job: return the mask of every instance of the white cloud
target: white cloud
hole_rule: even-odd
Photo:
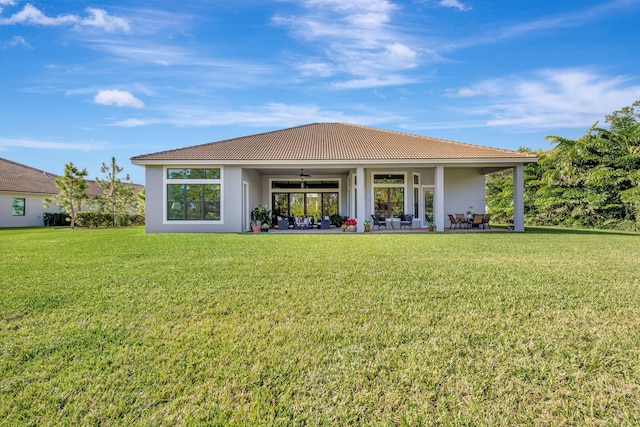
[[[130,28],[129,24],[125,19],[108,15],[106,11],[96,8],[88,8],[87,11],[90,15],[90,16],[81,20],[81,25],[86,26],[99,28],[109,32],[116,32],[121,29],[124,32],[129,32]]]
[[[577,68],[573,69],[550,69],[540,70],[527,77],[518,76],[484,81],[471,87],[447,91],[459,96],[476,97],[474,106],[471,110],[472,114],[485,117],[487,126],[502,126],[538,128],[559,128],[588,127],[608,114],[640,99],[640,83],[634,78],[623,76],[608,76],[589,69]]]
[[[416,82],[416,80],[411,78],[397,75],[389,75],[391,76],[375,77],[371,77],[360,79],[355,79],[332,83],[331,87],[339,89],[357,89],[374,88],[394,86],[399,86]]]
[[[26,139],[20,139],[0,138],[0,149],[14,147],[40,149],[69,150],[78,150],[86,152],[104,149],[104,144],[98,143],[99,144],[93,143],[90,144],[86,143],[73,143],[54,141],[49,141]]]
[[[29,44],[24,37],[19,36],[15,36],[9,41],[0,43],[0,46],[4,48],[8,48],[22,46],[26,47],[30,49],[32,48]]]
[[[144,103],[129,92],[115,89],[111,89],[109,90],[101,90],[94,96],[94,102],[98,104],[122,107],[144,108]]]
[[[88,17],[81,17],[77,15],[70,14],[60,15],[53,17],[49,17],[31,4],[26,4],[22,10],[14,14],[8,18],[0,18],[0,25],[15,25],[19,24],[30,25],[55,26],[74,25],[98,28],[110,32],[114,32],[120,30],[126,32],[130,31],[129,23],[124,19],[112,16],[102,9],[92,8],[87,9]],[[7,3],[6,4],[11,5],[14,3]]]
[[[471,10],[471,6],[463,3],[458,0],[440,0],[440,5],[444,7],[456,8],[462,11],[466,11]]]
[[[346,122],[367,125],[383,122],[390,122],[404,120],[406,119],[395,114],[387,114],[373,113],[366,111],[362,114],[347,114],[341,111],[326,109],[313,104],[307,105],[292,105],[280,103],[272,103],[245,110],[228,110],[212,111],[211,109],[182,105],[167,106],[163,111],[159,112],[160,116],[147,118],[134,118],[116,122],[114,126],[128,127],[158,125],[187,126],[211,126],[234,125],[257,127],[287,127],[316,122]],[[361,110],[367,110],[364,106]]]
[[[411,45],[410,37],[403,34],[401,30],[392,25],[393,14],[399,7],[387,0],[355,0],[351,1],[335,0],[298,0],[306,11],[296,16],[277,16],[272,19],[275,24],[289,27],[295,37],[314,45],[324,55],[321,60],[317,58],[302,60],[300,65],[296,66],[304,76],[328,77],[343,74],[347,81],[357,80],[361,83],[372,82],[374,88],[387,74],[416,68],[420,58],[419,51]],[[310,67],[309,64],[325,64],[321,67]]]
[[[0,14],[2,11],[4,6],[12,6],[16,4],[15,0],[0,0]]]
[[[328,77],[334,74],[331,65],[325,62],[319,62],[311,61],[309,62],[296,65],[296,68],[300,71],[303,76],[311,76]]]

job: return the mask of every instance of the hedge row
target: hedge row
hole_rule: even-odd
[[[113,215],[109,213],[83,212],[76,213],[75,225],[78,227],[93,228],[119,226],[119,227],[144,225],[145,221],[144,215],[137,214],[121,215],[117,215],[115,223]],[[63,213],[44,213],[44,226],[66,226],[70,224],[70,216]]]

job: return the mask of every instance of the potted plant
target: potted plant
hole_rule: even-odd
[[[429,222],[427,225],[428,227],[428,231],[433,232],[431,231],[435,231],[436,227],[434,223],[433,222]]]
[[[356,219],[352,218],[351,218],[346,221],[345,220],[345,224],[349,230],[355,232],[357,223]]]
[[[370,232],[371,230],[371,221],[369,220],[365,220],[364,223],[364,231],[366,232]]]
[[[251,213],[251,217],[252,231],[255,232],[265,231],[269,229],[271,225],[271,210],[259,204]]]

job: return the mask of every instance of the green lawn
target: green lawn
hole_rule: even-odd
[[[640,425],[640,234],[532,229],[526,233],[314,234],[145,234],[141,228],[72,231],[56,229],[0,230],[0,425],[441,425],[491,426],[534,425]]]

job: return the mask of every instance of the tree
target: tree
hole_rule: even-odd
[[[486,183],[486,204],[493,221],[500,223],[509,223],[513,222],[513,171],[509,169],[493,173],[487,176]],[[534,218],[537,214],[534,203],[539,186],[539,182],[542,171],[541,163],[530,163],[524,167],[524,180],[525,186],[524,191],[525,213],[525,219],[529,219]],[[527,148],[522,147],[517,151],[536,154],[539,158],[539,161],[542,162],[545,157],[545,153],[540,150],[533,151]]]
[[[574,140],[556,136],[547,136],[556,146],[547,153],[539,153],[539,163],[525,166],[525,218],[528,223],[571,226],[640,230],[640,100],[619,110],[606,117],[605,125],[601,127],[596,123],[581,137]],[[512,180],[510,172],[506,171],[491,175],[487,180],[487,203],[489,210],[498,221],[511,216]]]
[[[81,170],[74,166],[73,162],[70,162],[65,165],[64,171],[64,175],[58,177],[54,180],[55,184],[59,189],[59,194],[45,199],[45,206],[47,207],[52,204],[56,204],[62,207],[71,217],[70,228],[75,228],[76,212],[80,210],[82,201],[88,198],[86,191],[88,184],[84,177],[88,175],[85,167]]]
[[[133,187],[129,182],[123,182],[118,175],[125,169],[117,165],[115,157],[112,157],[110,166],[102,162],[101,172],[107,175],[102,179],[96,177],[96,182],[103,190],[102,198],[106,203],[113,218],[113,225],[115,226],[119,223],[117,218],[128,215],[132,211],[135,201],[133,193]],[[131,179],[127,173],[124,178],[125,181]]]

